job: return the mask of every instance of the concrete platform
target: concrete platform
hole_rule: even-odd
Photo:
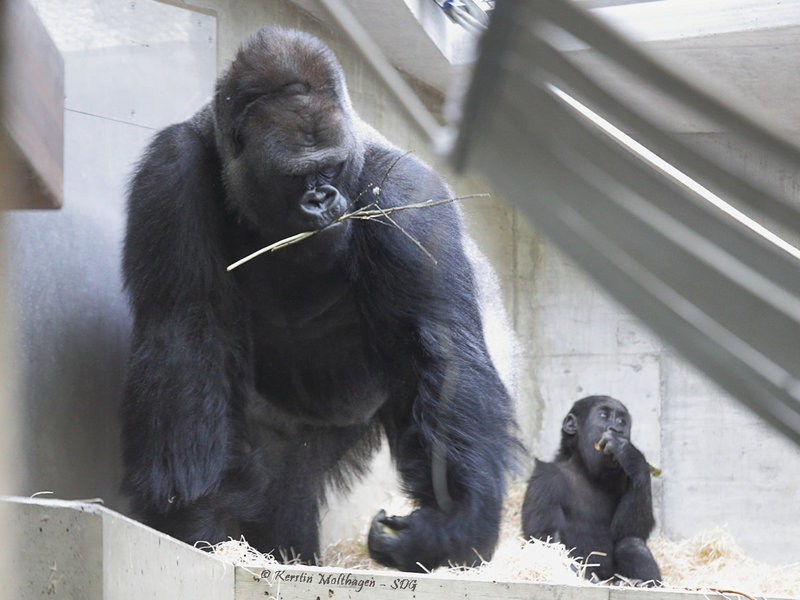
[[[352,570],[283,565],[264,570],[236,566],[167,536],[104,507],[94,503],[33,498],[2,498],[14,525],[10,571],[16,575],[13,581],[3,582],[0,597],[21,600],[45,597],[90,600],[168,599],[173,600],[407,600],[545,600],[730,600],[736,595],[595,586],[569,586],[522,582],[482,581],[449,575],[415,575],[390,571]]]

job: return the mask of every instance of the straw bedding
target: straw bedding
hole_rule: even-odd
[[[781,597],[800,598],[800,563],[783,566],[768,565],[749,558],[725,528],[715,528],[681,541],[671,541],[659,535],[647,541],[660,567],[665,589],[733,592],[756,597]],[[576,585],[591,585],[576,572],[579,568],[562,545],[545,543],[537,540],[525,542],[519,534],[520,511],[525,486],[521,484],[512,487],[505,507],[500,542],[492,560],[475,569],[442,569],[438,571],[475,579],[537,582]],[[369,559],[363,537],[357,539],[343,540],[324,548],[322,562],[327,566],[355,569],[386,570]],[[275,562],[271,556],[259,554],[244,541],[231,540],[214,546],[212,551],[222,558],[243,566],[259,569]]]

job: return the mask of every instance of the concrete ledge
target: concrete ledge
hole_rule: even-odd
[[[42,499],[2,498],[8,506],[9,522],[13,524],[14,541],[9,572],[17,575],[13,582],[4,582],[3,597],[25,600],[44,596],[85,600],[174,599],[211,600],[232,600],[234,596],[234,567],[221,560],[96,504]]]
[[[236,567],[236,600],[254,600],[268,597],[283,600],[311,600],[322,599],[355,600],[453,600],[457,599],[480,600],[686,600],[710,600],[718,594],[683,593],[661,590],[610,587],[598,585],[572,586],[526,582],[491,581],[444,574],[420,575],[388,571],[347,570],[291,566],[277,566],[259,573],[242,567]]]
[[[611,587],[595,585],[573,586],[523,582],[488,581],[443,574],[417,575],[391,571],[375,571],[276,565],[267,569],[254,569],[232,565],[96,504],[45,499],[1,498],[8,508],[15,535],[10,568],[18,576],[14,582],[5,582],[0,596],[24,600],[43,596],[87,600],[159,599],[224,600],[446,600],[450,599],[491,600],[729,600],[736,595]]]
[[[64,156],[64,119],[65,73],[63,59],[42,22],[28,0],[8,0],[5,4],[0,23],[0,87],[3,91],[3,110],[0,116],[0,142],[10,150],[6,166],[0,164],[0,188],[12,209],[60,208],[63,202]]]

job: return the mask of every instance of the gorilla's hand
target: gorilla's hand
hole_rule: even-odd
[[[479,556],[480,550],[473,548],[471,544],[457,544],[458,540],[472,537],[458,535],[460,518],[432,508],[420,508],[405,516],[390,516],[382,509],[373,519],[368,537],[368,547],[370,556],[381,564],[404,571],[421,572],[432,570],[447,560],[456,564],[474,565],[480,562]],[[493,544],[484,551],[491,552]]]
[[[605,431],[597,445],[602,452],[617,461],[627,475],[633,479],[644,476],[649,474],[649,467],[641,453],[627,438],[612,431]]]
[[[619,460],[619,456],[624,452],[625,447],[629,444],[628,440],[612,431],[607,430],[603,434],[597,445],[602,452],[617,461]]]
[[[417,510],[406,516],[388,516],[384,510],[380,510],[374,518],[371,525],[368,537],[368,547],[370,556],[378,562],[384,565],[406,571],[424,572],[423,565],[427,562],[424,558],[431,558],[431,549],[429,542],[433,534],[431,525],[425,523],[426,519],[420,514],[423,510]]]

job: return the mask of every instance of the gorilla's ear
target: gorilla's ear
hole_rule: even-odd
[[[245,125],[247,115],[247,111],[250,107],[252,103],[249,103],[233,120],[229,127],[226,128],[225,134],[231,142],[232,146],[233,156],[236,157],[241,154],[244,144],[242,131]]]
[[[574,413],[570,412],[566,416],[563,421],[562,426],[562,430],[565,434],[570,435],[575,435],[578,431],[578,419]]]

